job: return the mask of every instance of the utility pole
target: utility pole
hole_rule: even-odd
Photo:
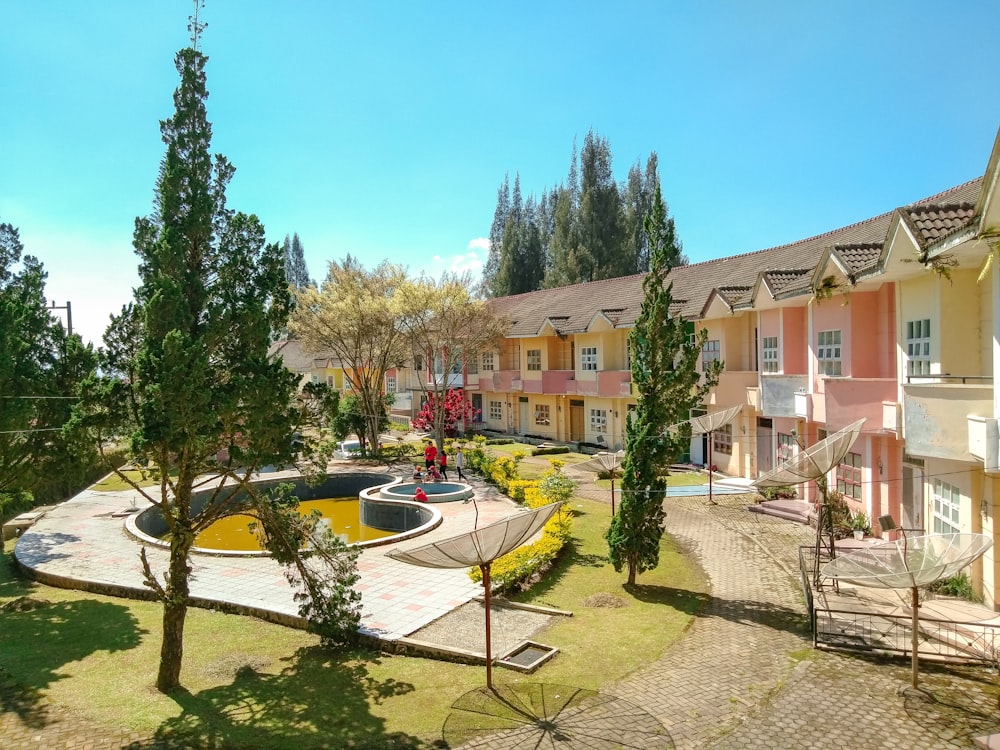
[[[50,309],[54,311],[57,310],[66,310],[66,321],[67,335],[72,335],[73,331],[72,326],[72,319],[71,302],[68,300],[64,306],[57,306],[54,300],[51,303]]]

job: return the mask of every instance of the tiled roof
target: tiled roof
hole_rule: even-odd
[[[772,292],[775,296],[794,291],[805,289],[809,287],[812,275],[812,269],[797,269],[793,270],[764,271],[764,278]]]
[[[974,217],[975,202],[963,202],[959,203],[935,203],[908,207],[904,213],[914,229],[921,248],[925,248],[929,245],[969,225]]]
[[[833,250],[847,268],[848,272],[853,275],[870,268],[879,260],[884,243],[857,243],[849,245],[836,245]]]
[[[865,260],[878,244],[884,242],[893,211],[813,237],[776,247],[674,268],[667,277],[673,288],[674,303],[670,310],[689,319],[697,319],[711,291],[754,286],[761,272],[765,272],[772,291],[785,293],[808,289],[813,270],[827,248],[845,247],[852,266]],[[546,319],[562,315],[567,319],[558,328],[565,333],[584,332],[596,314],[605,309],[620,309],[617,326],[632,325],[638,316],[643,295],[642,274],[585,283],[490,300],[495,309],[513,320],[509,336],[534,336]],[[983,182],[980,178],[910,205],[914,210],[919,206],[972,206]],[[964,218],[965,209],[955,208],[956,219]]]

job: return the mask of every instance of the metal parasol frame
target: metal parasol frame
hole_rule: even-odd
[[[517,548],[538,532],[560,507],[562,503],[552,503],[541,507],[515,514],[483,527],[409,550],[392,550],[386,553],[387,557],[406,563],[429,568],[458,568],[478,566],[482,572],[485,603],[486,655],[486,686],[492,689],[491,616],[491,592],[490,569],[495,559]]]
[[[711,506],[716,503],[713,498],[713,468],[712,457],[714,431],[719,429],[731,423],[741,413],[742,407],[738,405],[724,410],[694,417],[670,426],[667,430],[672,430],[686,424],[690,424],[692,433],[708,434],[708,447],[709,451],[707,464],[709,479],[709,498],[708,502]]]

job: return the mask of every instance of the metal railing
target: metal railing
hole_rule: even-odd
[[[942,374],[914,375],[907,375],[906,380],[907,384],[922,381],[960,381],[963,385],[969,381],[984,381],[993,382],[993,375],[955,375],[948,373]]]
[[[813,635],[813,645],[845,650],[889,652],[910,655],[912,639],[911,614],[893,614],[870,609],[845,609],[818,606],[813,594],[812,583],[816,552],[812,546],[801,546],[799,550],[800,580],[808,609]],[[927,656],[956,661],[981,663],[1000,668],[1000,624],[985,622],[967,622],[919,616],[918,654],[922,657]]]

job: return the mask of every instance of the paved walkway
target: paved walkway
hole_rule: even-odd
[[[142,545],[126,532],[121,514],[136,504],[143,508],[148,504],[137,491],[100,492],[88,490],[52,510],[19,539],[14,551],[18,562],[43,583],[124,596],[147,596],[137,559]],[[472,582],[464,569],[435,570],[416,567],[387,558],[384,553],[393,548],[408,549],[473,529],[478,517],[479,527],[517,511],[517,506],[490,486],[473,479],[477,504],[439,503],[432,506],[442,513],[443,522],[434,530],[412,539],[364,549],[358,560],[360,580],[357,587],[362,593],[362,632],[391,641],[411,633],[481,594],[481,585]],[[220,603],[237,611],[288,624],[302,623],[295,600],[280,566],[267,557],[219,557],[195,553],[192,557],[191,595],[195,601]],[[168,563],[168,550],[156,547],[146,547],[152,569],[160,578]],[[282,475],[267,474],[268,480]],[[355,472],[358,464],[347,464]]]

